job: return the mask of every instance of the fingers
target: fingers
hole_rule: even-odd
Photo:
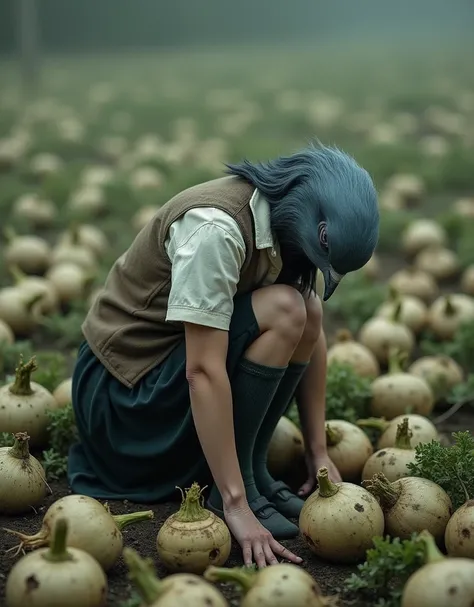
[[[266,560],[269,565],[273,565],[278,564],[278,560],[274,554],[271,547],[268,542],[263,544],[263,549],[265,554]]]
[[[307,495],[312,491],[313,487],[313,481],[309,478],[301,487],[298,491],[298,495],[302,496],[306,496]]]
[[[251,567],[253,561],[252,558],[252,545],[250,541],[245,541],[242,548],[243,552],[243,558],[245,566]]]
[[[253,547],[253,552],[255,561],[259,569],[265,567],[266,565],[266,556],[264,551],[263,546],[259,541],[255,541],[252,547]]]
[[[282,558],[291,562],[298,564],[302,563],[302,558],[297,556],[274,539],[270,540],[270,546],[273,552],[278,555]]]

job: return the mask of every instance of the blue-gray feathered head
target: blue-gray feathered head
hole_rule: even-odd
[[[357,164],[352,157],[336,148],[312,145],[305,149],[288,157],[281,157],[265,163],[252,163],[246,160],[237,165],[227,165],[229,173],[245,178],[257,188],[270,204],[272,229],[279,243],[283,260],[282,281],[292,284],[298,282],[304,291],[314,287],[317,269],[323,273],[325,284],[324,301],[329,298],[344,275],[365,265],[372,255],[378,241],[379,215],[376,190],[368,172]]]

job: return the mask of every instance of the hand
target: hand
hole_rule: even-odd
[[[326,467],[328,470],[329,479],[333,482],[341,482],[342,480],[341,476],[337,468],[330,458],[326,451],[315,455],[309,454],[306,455],[306,463],[308,471],[308,480],[302,485],[298,491],[298,495],[302,497],[306,497],[316,489],[317,483],[317,472],[322,467]]]
[[[301,563],[302,559],[291,552],[274,539],[272,535],[258,520],[247,504],[240,507],[229,509],[224,508],[224,512],[225,520],[229,529],[241,547],[243,552],[244,565],[251,566],[254,559],[258,567],[261,568],[271,565],[278,564],[277,556],[297,564]]]

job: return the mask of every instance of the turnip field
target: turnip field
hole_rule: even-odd
[[[9,607],[187,607],[321,607],[326,605],[396,607],[473,607],[474,596],[474,71],[466,50],[338,48],[325,46],[286,51],[278,48],[45,57],[38,94],[25,102],[14,61],[0,63],[0,562],[0,604]],[[223,163],[242,159],[262,160],[294,151],[313,139],[348,150],[372,175],[379,193],[381,229],[376,253],[363,269],[345,277],[333,297],[324,305],[328,352],[326,433],[329,453],[344,478],[335,486],[320,469],[319,488],[308,498],[299,521],[300,537],[283,543],[305,560],[300,568],[283,563],[261,571],[242,569],[241,552],[223,522],[201,509],[206,489],[195,485],[176,490],[176,502],[162,505],[97,501],[70,493],[66,477],[68,448],[77,439],[71,401],[71,378],[76,352],[82,340],[81,323],[114,262],[158,208],[179,190],[222,174]],[[267,461],[272,474],[297,489],[306,478],[303,438],[295,405],[275,430]]]

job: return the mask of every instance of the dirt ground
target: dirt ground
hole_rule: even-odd
[[[152,509],[155,519],[127,527],[123,530],[124,544],[133,547],[143,556],[153,557],[159,577],[164,577],[166,573],[157,556],[155,543],[158,531],[163,522],[180,506],[178,502],[150,506],[120,501],[108,503],[113,514],[119,514]],[[13,564],[19,557],[13,558],[4,552],[17,543],[14,537],[2,529],[8,528],[28,533],[36,533],[40,528],[43,515],[52,502],[69,493],[67,481],[50,484],[53,494],[48,497],[38,512],[18,517],[0,516],[0,549],[2,554],[0,560],[0,605],[4,604],[5,597],[4,593],[7,576]],[[330,565],[315,558],[300,538],[281,542],[304,559],[303,566],[319,583],[325,594],[337,594],[344,580],[356,568]],[[124,562],[120,559],[108,574],[109,586],[107,607],[124,607],[124,602],[132,596],[132,589],[127,578],[127,571]],[[461,410],[440,426],[440,430],[447,439],[452,431],[474,429],[474,412],[470,410]],[[241,566],[242,562],[239,546],[233,541],[232,551],[226,566]],[[231,585],[221,585],[221,589],[232,605],[239,605],[238,592]],[[363,607],[364,603],[355,602],[353,597],[340,596],[340,607]]]

